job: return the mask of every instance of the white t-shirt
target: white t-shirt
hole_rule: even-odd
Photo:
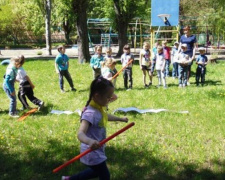
[[[22,68],[24,67],[20,67],[18,70],[17,77],[16,75],[16,80],[20,82],[21,83],[25,82],[26,81],[27,81],[26,75],[27,77],[27,75],[24,69]]]
[[[142,49],[140,53],[141,53],[142,57],[141,65],[148,66],[150,65],[150,55],[151,55],[149,50],[146,51],[145,49]]]
[[[163,53],[159,54],[157,53],[154,58],[155,60],[156,58],[156,65],[155,69],[158,70],[162,70],[162,68],[165,62],[165,59]]]

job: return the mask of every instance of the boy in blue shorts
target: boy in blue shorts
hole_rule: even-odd
[[[197,66],[196,73],[196,85],[199,86],[199,81],[201,77],[201,83],[203,87],[205,81],[206,67],[208,60],[207,56],[205,54],[205,48],[201,47],[202,48],[199,48],[200,55],[197,57],[196,62]]]

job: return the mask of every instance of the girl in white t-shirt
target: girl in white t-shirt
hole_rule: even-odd
[[[140,56],[139,61],[141,71],[142,69],[143,75],[143,79],[144,87],[150,87],[148,86],[152,85],[152,79],[151,66],[151,62],[150,57],[151,59],[150,44],[147,42],[145,42],[143,46],[143,48],[140,52]],[[150,81],[148,85],[146,82],[146,72],[148,73],[149,79]]]
[[[33,90],[35,87],[34,85],[27,74],[26,73],[23,67],[20,67],[17,74],[16,79],[20,84],[19,86],[18,97],[23,106],[23,110],[27,109],[31,109],[28,103],[27,102],[26,97],[34,104],[38,106],[38,110],[39,110],[44,106],[44,102],[35,97],[34,94]]]

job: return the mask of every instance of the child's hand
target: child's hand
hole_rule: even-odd
[[[11,93],[11,96],[15,96],[15,91]]]
[[[127,117],[123,117],[122,120],[122,121],[127,123],[128,122],[128,118]]]
[[[91,140],[89,144],[88,144],[92,150],[96,150],[96,149],[100,148],[100,143],[99,142],[95,140]]]

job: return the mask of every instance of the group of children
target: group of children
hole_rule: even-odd
[[[169,68],[171,61],[173,66],[172,75],[173,79],[178,78],[179,87],[187,87],[187,81],[188,67],[192,62],[192,58],[186,53],[187,49],[187,44],[181,44],[180,48],[178,42],[174,42],[174,46],[171,51],[169,47],[166,46],[167,42],[163,40],[162,46],[157,42],[154,47],[152,51],[153,55],[151,59],[150,44],[145,42],[143,46],[143,50],[141,50],[140,55],[139,61],[140,67],[143,72],[143,78],[144,86],[147,87],[152,84],[152,80],[154,69],[156,70],[158,79],[158,88],[162,83],[165,89],[167,88],[166,77],[169,77]],[[196,59],[196,64],[198,64],[196,71],[196,85],[199,86],[199,82],[201,78],[201,84],[204,86],[207,61],[208,61],[207,57],[205,54],[205,48],[199,48],[200,55]],[[146,82],[146,71],[148,72],[149,79],[150,81],[148,85]]]
[[[112,51],[109,47],[106,52],[107,54],[104,58],[102,54],[101,55],[102,49],[100,46],[96,48],[96,53],[91,60],[91,65],[95,77],[91,84],[90,89],[89,98],[81,115],[80,122],[80,126],[77,135],[81,143],[80,149],[81,153],[90,148],[93,150],[88,155],[81,157],[81,162],[87,166],[87,169],[72,176],[63,176],[61,180],[67,180],[90,179],[99,177],[99,179],[110,180],[110,174],[106,162],[107,158],[105,154],[105,145],[101,146],[100,142],[106,138],[106,129],[108,121],[115,121],[128,122],[128,118],[124,117],[120,118],[107,113],[107,107],[110,102],[114,101],[116,96],[114,93],[115,86],[115,81],[112,83],[116,76],[116,68],[115,70],[116,61],[111,56]],[[29,108],[25,96],[26,96],[35,104],[40,108],[44,106],[44,102],[34,97],[33,92],[34,85],[33,84],[22,67],[25,60],[23,56],[19,56],[11,59],[11,62],[7,68],[3,85],[4,90],[10,99],[10,107],[9,114],[12,116],[16,116],[16,100],[14,83],[17,79],[20,83],[20,86],[18,96],[25,109]],[[157,45],[153,54],[153,58],[151,58],[150,46],[149,43],[144,43],[144,47],[140,54],[140,67],[143,72],[143,80],[145,87],[146,87],[152,84],[152,74],[155,67],[159,81],[160,86],[162,79],[163,86],[166,87],[166,59],[163,50],[163,46]],[[55,60],[55,65],[56,71],[59,75],[60,87],[61,91],[64,92],[63,83],[63,77],[65,76],[69,83],[72,91],[76,90],[73,85],[72,79],[68,70],[69,67],[68,58],[65,54],[65,47],[60,45],[58,49],[59,53]],[[172,53],[173,63],[177,63],[179,70],[175,69],[174,71],[175,77],[179,76],[179,86],[184,84],[186,87],[186,65],[191,62],[190,57],[185,54],[186,49],[186,45],[182,43],[181,48],[182,50],[179,54],[178,52]],[[133,84],[132,75],[132,63],[135,57],[131,54],[129,45],[124,45],[124,53],[121,57],[122,66],[123,66],[124,87],[127,89],[131,89]],[[197,58],[196,63],[198,64],[196,76],[196,82],[199,86],[199,77],[202,77],[201,82],[204,83],[205,66],[207,63],[207,58],[204,54],[204,48],[199,48],[200,54]],[[146,79],[146,73],[148,73],[150,83],[147,84]]]

